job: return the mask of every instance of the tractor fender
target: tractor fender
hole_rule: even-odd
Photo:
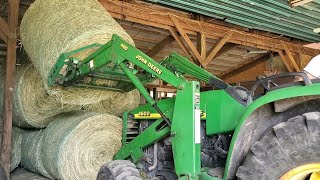
[[[257,141],[263,133],[269,130],[275,125],[288,119],[288,118],[300,115],[306,112],[319,111],[320,107],[320,98],[319,94],[320,90],[320,83],[307,86],[298,86],[280,89],[272,91],[250,104],[237,124],[229,149],[224,175],[224,179],[235,179],[237,170],[244,160],[253,142]],[[277,105],[279,109],[276,109]]]

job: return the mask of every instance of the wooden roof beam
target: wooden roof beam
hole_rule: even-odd
[[[214,57],[213,59],[217,58],[224,54],[225,53],[239,46],[238,44],[228,43],[227,43],[221,48],[220,52],[219,50],[218,52]]]
[[[293,71],[292,67],[291,67],[289,62],[287,60],[283,51],[278,51],[278,53],[281,58],[281,59],[285,65],[287,69],[289,72],[293,72]]]
[[[283,43],[284,48],[287,55],[290,63],[292,64],[295,70],[295,71],[299,72],[300,70],[300,69],[295,60],[294,59],[294,58],[288,48],[286,44]]]
[[[263,55],[258,55],[258,56],[248,61],[243,65],[241,65],[230,71],[226,73],[218,75],[218,77],[222,79],[226,79],[235,75],[243,72],[253,67],[258,65],[263,62],[264,62],[269,59],[270,59],[270,54],[261,54]]]
[[[223,37],[219,39],[215,45],[209,50],[209,54],[205,59],[203,65],[206,66],[210,63],[217,54],[228,40],[230,39],[233,34],[233,31],[230,31],[226,33]]]
[[[194,62],[195,62],[194,58],[191,53],[190,53],[188,49],[182,41],[179,35],[174,28],[169,28],[169,30],[172,35],[179,45],[185,54],[186,56],[190,57],[190,59]]]
[[[186,32],[182,27],[180,23],[176,17],[174,16],[169,16],[171,20],[175,26],[175,27],[181,35],[181,36],[184,40],[188,46],[191,50],[191,51],[196,58],[201,64],[203,63],[203,59],[202,57],[195,46],[194,45],[192,41],[190,39]]]
[[[148,56],[152,57],[156,55],[169,44],[173,42],[175,39],[174,40],[173,36],[169,35],[160,42],[157,44],[145,54],[149,55]]]
[[[100,0],[100,2],[105,9],[116,19],[121,19],[142,24],[146,25],[160,28],[165,29],[169,29],[175,27],[174,21],[168,21],[170,17],[174,16],[176,21],[178,21],[181,27],[186,33],[190,34],[195,35],[199,32],[206,33],[208,38],[218,39],[224,36],[228,32],[230,31],[230,27],[214,24],[206,22],[202,22],[188,17],[183,17],[178,15],[171,12],[165,12],[158,10],[155,5],[152,9],[138,4],[128,3],[122,1],[104,0]],[[290,52],[296,53],[300,53],[313,56],[320,52],[317,50],[305,47],[299,44],[281,40],[276,38],[273,38],[262,35],[251,33],[243,30],[233,29],[234,33],[228,42],[262,49],[269,50],[276,52],[280,50],[284,50],[282,42],[286,44]]]

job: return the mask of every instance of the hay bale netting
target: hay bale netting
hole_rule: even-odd
[[[22,136],[21,153],[21,166],[32,172],[43,175],[44,176],[52,179],[52,177],[46,170],[43,165],[43,163],[41,159],[41,150],[44,132],[44,130],[40,130],[38,131],[25,131],[22,133],[23,137]]]
[[[65,112],[72,111],[75,107],[72,105],[63,105],[59,100],[59,98],[53,95],[48,95],[43,84],[40,76],[38,72],[35,67],[29,64],[30,65],[17,66],[16,79],[14,95],[14,101],[13,124],[20,127],[25,128],[39,128],[46,127],[53,117],[60,113]],[[1,78],[0,84],[3,84],[5,78]],[[0,106],[1,110],[3,109],[3,106]],[[0,90],[0,94],[4,92]]]
[[[11,158],[10,167],[10,171],[12,171],[16,168],[17,168],[20,163],[21,159],[21,147],[22,137],[21,132],[22,130],[18,128],[14,127],[13,126],[12,133],[11,151]],[[0,132],[1,130],[0,137],[0,144],[2,144],[2,126],[3,122],[1,120],[0,124],[1,122]]]
[[[71,51],[87,45],[95,43],[104,44],[110,41],[113,34],[117,34],[133,45],[133,40],[109,14],[97,0],[36,0],[29,8],[22,19],[20,33],[24,47],[36,67],[40,72],[43,79],[46,83],[50,71],[57,61],[58,58],[62,53]],[[81,105],[92,104],[104,100],[113,95],[113,92],[98,89],[90,90],[83,88],[54,88],[50,87],[48,93],[60,96],[63,103]],[[93,48],[74,55],[75,58],[83,59],[98,48]]]
[[[49,180],[49,179],[37,174],[30,172],[25,169],[21,168],[17,168],[17,169],[13,171],[10,175],[10,180]]]
[[[105,100],[95,104],[84,106],[83,109],[86,110],[95,112],[112,114],[117,116],[121,116],[125,111],[129,111],[135,108],[139,105],[140,99],[140,94],[138,90],[134,90],[127,93],[123,93],[117,92],[113,94],[115,95]]]
[[[108,114],[104,114],[77,112],[72,112],[74,113],[62,114],[49,124],[45,131],[42,147],[42,161],[46,170],[56,179],[95,179],[100,166],[106,162],[111,160],[114,154],[118,151],[121,146],[121,136],[122,126],[120,118]]]

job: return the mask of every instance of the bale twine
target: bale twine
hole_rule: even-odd
[[[133,45],[133,40],[108,13],[97,0],[36,0],[29,8],[22,19],[20,31],[23,45],[34,64],[41,74],[46,85],[49,73],[51,69],[56,63],[58,58],[62,53],[71,51],[87,45],[95,43],[104,44],[110,41],[113,34],[117,34]],[[92,89],[88,90],[84,88],[60,88],[48,87],[48,93],[60,96],[63,103],[68,104],[84,105],[96,103],[113,96],[113,92],[96,89]],[[83,59],[96,50],[98,48],[92,48],[83,52],[74,55],[75,58]]]
[[[121,145],[121,122],[119,118],[111,115],[104,114],[77,112],[66,114],[62,114],[49,124],[45,131],[42,147],[42,160],[45,168],[55,179],[95,179],[100,166],[104,163],[111,160],[113,156],[119,149]]]
[[[65,112],[71,111],[76,107],[71,105],[63,105],[56,96],[47,94],[41,79],[37,70],[32,65],[28,64],[29,65],[17,66],[15,89],[14,94],[14,100],[13,125],[24,128],[42,128],[47,126],[50,121],[52,121],[53,117],[60,113]]]
[[[10,171],[12,171],[16,168],[17,168],[20,163],[21,159],[21,144],[22,140],[21,129],[15,127],[14,126],[12,130],[11,149],[11,158],[10,167]],[[0,144],[2,144],[2,128],[3,122],[1,119],[0,136],[1,136],[0,140]]]
[[[17,169],[13,171],[10,175],[10,180],[49,180],[49,179],[34,173],[30,172],[25,169],[21,168],[17,168]]]
[[[140,94],[138,90],[134,90],[127,93],[122,93],[118,92],[113,94],[115,95],[105,100],[95,104],[84,106],[83,110],[85,110],[102,113],[106,113],[118,116],[121,116],[125,111],[129,111],[135,108],[139,105],[140,99]]]
[[[51,179],[53,179],[51,175],[47,172],[43,165],[43,163],[41,159],[41,150],[44,132],[43,131],[45,130],[41,130],[37,131],[25,131],[21,134],[23,135],[21,149],[21,166],[32,172],[39,174],[40,174]]]

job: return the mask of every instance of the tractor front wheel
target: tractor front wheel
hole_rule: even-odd
[[[131,162],[127,160],[115,160],[103,165],[102,165],[97,176],[97,180],[142,180],[142,179],[138,170],[135,165]]]
[[[243,164],[237,171],[237,177],[242,180],[274,180],[278,179],[283,180],[312,180],[320,177],[320,112],[312,112],[291,118],[287,122],[283,122],[275,126],[268,132],[263,135],[261,139],[253,144]]]

